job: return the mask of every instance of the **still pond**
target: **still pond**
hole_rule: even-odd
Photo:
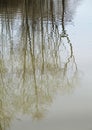
[[[92,0],[0,0],[0,130],[92,130]]]

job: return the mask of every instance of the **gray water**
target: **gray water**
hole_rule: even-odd
[[[91,37],[92,31],[92,0],[19,0],[15,1],[9,0],[1,0],[0,3],[0,130],[92,130],[92,35]]]

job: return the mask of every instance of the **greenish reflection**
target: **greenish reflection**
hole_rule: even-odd
[[[0,8],[0,130],[5,130],[9,125],[11,121],[15,118],[18,113],[31,115],[35,119],[39,119],[44,117],[47,110],[51,103],[52,103],[57,92],[67,92],[71,91],[74,87],[76,82],[77,76],[77,67],[74,56],[73,52],[73,48],[69,37],[65,29],[65,26],[70,19],[72,20],[72,17],[68,15],[69,11],[69,1],[65,0],[60,1],[56,2],[52,0],[22,0],[12,1],[6,0],[2,0]]]

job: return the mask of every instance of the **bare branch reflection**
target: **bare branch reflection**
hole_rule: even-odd
[[[65,0],[60,1],[56,2],[53,0],[25,0],[23,1],[19,0],[15,2],[11,0],[7,2],[5,0],[1,2],[0,11],[0,66],[0,122],[0,130],[4,130],[17,115],[18,113],[25,114],[30,114],[33,118],[38,119],[43,118],[48,109],[48,108],[53,101],[55,96],[57,92],[69,92],[75,86],[77,77],[77,67],[73,51],[73,47],[68,34],[66,30],[65,31],[65,26],[69,19],[67,13],[69,10],[69,4],[68,6],[69,1]],[[72,17],[69,18],[72,20]]]

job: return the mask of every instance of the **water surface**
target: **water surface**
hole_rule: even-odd
[[[91,0],[29,0],[19,0],[15,1],[9,0],[1,0],[0,5],[0,130],[26,130],[24,129],[31,130],[57,130],[92,130],[92,87],[91,89],[92,83],[92,67],[92,36],[91,38],[92,30],[92,10],[91,6],[92,2]]]

